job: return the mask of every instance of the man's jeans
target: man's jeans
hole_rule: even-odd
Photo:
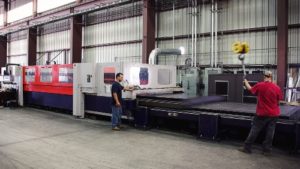
[[[276,125],[277,117],[265,117],[255,116],[252,123],[252,127],[248,136],[245,142],[245,149],[250,150],[251,150],[251,146],[255,141],[260,132],[264,129],[266,130],[266,133],[265,138],[263,142],[263,150],[266,151],[271,151],[272,144],[275,130]]]
[[[112,119],[111,117],[112,126],[113,128],[120,125],[121,124],[122,108],[123,107],[112,106]]]

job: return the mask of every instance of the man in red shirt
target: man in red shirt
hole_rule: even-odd
[[[257,100],[256,115],[253,120],[251,129],[243,147],[239,150],[245,153],[251,153],[251,146],[255,141],[260,132],[264,129],[266,130],[265,138],[263,144],[263,154],[268,155],[271,153],[271,149],[275,130],[276,122],[280,114],[279,101],[282,100],[282,93],[280,89],[277,85],[272,82],[272,72],[266,71],[264,74],[264,81],[256,84],[252,88],[246,79],[244,81],[246,88],[253,94],[257,96]]]

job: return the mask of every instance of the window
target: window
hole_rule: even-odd
[[[29,68],[25,69],[25,80],[27,83],[30,82],[34,82],[35,80],[35,68]]]
[[[62,83],[73,83],[73,69],[71,68],[59,68],[59,82]]]
[[[41,68],[40,73],[40,82],[42,82],[51,83],[52,81],[52,68]]]
[[[115,67],[104,67],[104,83],[106,84],[110,84],[114,83],[115,79],[116,73]]]
[[[159,69],[158,72],[158,84],[163,85],[167,85],[171,83],[171,71],[168,69]]]
[[[33,7],[33,3],[31,2],[27,2],[29,3],[23,4],[8,11],[8,14],[7,19],[8,23],[10,23],[27,17],[32,16]]]
[[[70,3],[77,1],[75,0],[38,0],[37,3],[37,9],[38,13],[53,9]]]
[[[218,96],[225,96],[226,98],[226,100],[228,100],[229,90],[229,82],[227,81],[215,81],[215,94]]]

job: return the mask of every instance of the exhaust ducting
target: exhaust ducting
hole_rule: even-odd
[[[151,51],[148,62],[150,64],[157,64],[158,60],[159,59],[157,59],[159,55],[183,55],[184,53],[184,48],[183,47],[176,49],[177,48],[171,49],[161,49],[157,48]]]

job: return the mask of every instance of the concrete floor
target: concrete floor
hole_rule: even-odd
[[[141,131],[130,127],[123,131],[117,132],[111,131],[109,122],[96,120],[80,119],[74,119],[72,116],[28,108],[11,110],[6,108],[0,110],[0,169],[72,169],[181,169],[261,169],[300,169],[300,160],[299,156],[289,156],[286,152],[276,149],[272,157],[265,157],[257,150],[251,155],[243,154],[236,150],[240,144],[219,143],[196,140],[193,136],[157,130]]]

